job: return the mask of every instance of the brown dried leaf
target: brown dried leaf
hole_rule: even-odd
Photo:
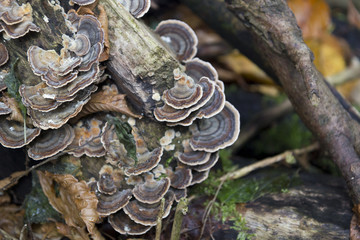
[[[57,231],[63,235],[67,237],[72,240],[90,240],[90,239],[87,233],[84,228],[80,228],[72,227],[62,223],[56,222]]]
[[[129,116],[136,118],[140,118],[143,116],[134,114],[128,106],[125,97],[127,96],[124,94],[120,94],[117,89],[115,85],[109,86],[104,86],[102,90],[92,95],[91,100],[85,105],[77,118],[78,119],[86,115],[97,112],[106,111],[110,111],[122,113]]]
[[[15,204],[10,204],[10,198],[8,195],[4,195],[0,197],[0,216],[1,214],[0,223],[0,229],[1,229],[11,236],[17,237],[18,238],[19,237],[24,223],[23,222],[25,211],[19,206],[13,205]],[[0,233],[0,239],[2,239],[2,235]]]
[[[92,234],[94,231],[95,223],[99,220],[99,216],[96,210],[98,201],[95,194],[91,192],[85,181],[78,181],[74,176],[67,174],[63,175],[50,173],[45,171],[45,172],[37,171],[43,191],[49,200],[50,204],[54,207],[54,209],[61,213],[67,225],[78,228],[87,227],[88,232]],[[55,187],[57,183],[58,189],[58,193],[57,195]]]
[[[54,222],[46,222],[48,223],[38,224],[32,224],[31,228],[32,234],[34,237],[35,235],[35,239],[44,239],[59,240],[66,235],[61,234],[57,229],[56,223]]]
[[[288,3],[289,6],[296,16],[297,22],[301,29],[303,33],[303,38],[320,38],[323,34],[327,34],[331,23],[330,14],[330,10],[328,4],[323,0],[289,0]]]

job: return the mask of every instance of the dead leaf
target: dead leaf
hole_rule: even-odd
[[[243,55],[236,50],[234,50],[229,54],[222,56],[219,58],[219,62],[223,64],[226,67],[238,75],[239,75],[243,76],[246,80],[249,80],[257,83],[268,84],[273,84],[273,82],[270,77],[268,77],[264,71],[263,71],[256,65]]]
[[[103,86],[103,89],[92,95],[91,100],[84,106],[82,110],[75,119],[77,120],[86,115],[97,112],[106,111],[110,111],[122,113],[129,116],[136,118],[142,118],[142,116],[134,113],[128,106],[126,99],[125,100],[126,94],[120,94],[117,89],[116,85],[113,84],[109,86],[107,85]]]
[[[44,239],[59,240],[65,236],[65,235],[62,234],[58,232],[57,227],[55,222],[46,222],[48,223],[38,224],[32,224],[31,228],[32,234],[34,237],[35,235],[35,239]]]
[[[330,10],[328,4],[323,0],[289,0],[288,3],[289,6],[296,16],[297,22],[303,33],[304,39],[311,38],[317,39],[322,37],[322,35],[327,34],[331,25]]]
[[[67,225],[77,228],[82,228],[86,227],[89,233],[94,233],[95,223],[99,220],[99,216],[96,210],[98,201],[95,194],[91,192],[85,181],[78,181],[74,176],[67,174],[63,175],[46,172],[37,171],[42,188],[44,193],[55,210],[62,214]]]
[[[21,231],[22,228],[24,224],[23,222],[25,211],[21,207],[14,204],[10,204],[10,197],[7,195],[2,195],[4,196],[0,196],[0,217],[1,215],[0,222],[0,229],[4,231],[7,234],[14,237],[19,238]],[[0,239],[2,239],[2,233],[0,233]]]
[[[90,240],[90,239],[87,233],[84,228],[78,228],[72,227],[62,223],[57,222],[56,224],[57,230],[60,233],[72,240]]]
[[[346,68],[345,53],[342,45],[339,40],[335,37],[331,35],[324,35],[319,39],[309,39],[305,40],[305,42],[313,52],[315,57],[314,63],[317,68],[325,77],[333,75],[342,71]]]

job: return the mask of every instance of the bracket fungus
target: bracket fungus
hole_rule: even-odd
[[[23,36],[30,31],[40,32],[40,28],[33,23],[32,12],[32,8],[30,3],[22,4],[20,7],[16,1],[17,0],[9,0],[5,1],[0,1],[0,32],[4,32],[7,38],[12,38],[10,39],[18,38]]]
[[[174,52],[176,56],[179,61],[186,61],[192,59],[196,55],[197,51],[198,38],[193,30],[185,23],[181,21],[172,19],[170,20],[166,20],[159,23],[155,30],[156,33],[159,34],[163,42],[167,44]]]
[[[123,5],[125,9],[131,13],[134,17],[139,18],[140,18],[146,14],[150,8],[151,4],[151,0],[119,0],[119,2]]]
[[[45,131],[33,142],[29,145],[28,152],[29,157],[35,160],[39,160],[50,157],[55,155],[66,148],[73,140],[75,136],[74,131],[71,126],[66,124],[61,127],[62,128],[46,131]]]
[[[177,20],[162,21],[157,27],[154,34],[135,19],[143,16],[150,8],[150,0],[103,0],[101,7],[95,0],[72,0],[71,2],[80,6],[78,12],[73,9],[64,14],[62,27],[67,29],[58,34],[58,41],[55,45],[38,43],[37,37],[26,39],[25,52],[18,63],[25,64],[31,79],[22,81],[16,89],[17,99],[10,100],[5,92],[6,86],[4,80],[8,74],[6,62],[8,58],[6,48],[8,40],[0,45],[0,142],[4,147],[15,148],[26,146],[30,158],[37,160],[53,157],[59,160],[53,164],[71,159],[79,165],[81,182],[70,174],[55,174],[44,171],[38,173],[43,191],[54,208],[63,215],[66,223],[72,227],[87,229],[92,235],[96,228],[95,224],[107,218],[111,226],[120,234],[131,235],[143,235],[156,225],[161,208],[161,201],[166,199],[162,217],[167,218],[174,203],[187,196],[188,187],[205,180],[219,158],[218,151],[234,143],[240,131],[240,116],[236,109],[226,101],[223,84],[213,66],[209,63],[195,57],[198,41],[196,34],[187,24]],[[0,30],[12,37],[19,37],[24,30],[41,31],[32,22],[32,7],[28,4],[18,5],[14,0],[0,1]],[[113,47],[108,54],[109,62],[102,62],[107,46],[108,39]],[[12,114],[21,113],[19,104],[26,108],[25,114],[15,119]],[[109,32],[106,28],[107,21],[95,16],[100,12],[101,18],[109,16]],[[65,153],[71,156],[56,158]],[[58,195],[55,189],[55,185],[60,188]],[[36,21],[39,14],[33,14]]]

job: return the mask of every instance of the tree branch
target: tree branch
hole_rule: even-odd
[[[228,7],[238,18],[251,34],[254,54],[261,57],[261,62],[276,75],[293,105],[296,111],[307,126],[319,139],[324,146],[328,149],[333,159],[340,169],[349,187],[352,198],[355,204],[360,203],[360,188],[358,183],[360,179],[360,161],[357,150],[359,139],[359,123],[354,120],[343,107],[327,86],[322,75],[318,71],[312,62],[312,53],[305,44],[302,38],[301,32],[296,23],[294,16],[284,0],[264,0],[260,1],[238,0],[227,0]]]

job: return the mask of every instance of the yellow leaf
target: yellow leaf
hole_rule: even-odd
[[[331,24],[330,11],[328,4],[323,0],[289,0],[288,3],[289,6],[296,16],[297,22],[303,33],[303,38],[321,38],[322,35],[328,33]]]
[[[256,65],[246,57],[240,53],[236,50],[234,50],[229,54],[222,56],[219,58],[219,62],[226,66],[229,69],[234,72],[238,75],[241,75],[248,80],[250,80],[258,83],[269,84],[273,84],[273,82],[270,77],[268,77],[264,71],[263,71]]]
[[[309,39],[305,41],[309,47],[313,52],[315,57],[314,62],[315,65],[318,69],[325,77],[333,75],[342,71],[346,68],[346,61],[345,61],[343,48],[338,39],[331,35],[325,35],[320,39]]]

